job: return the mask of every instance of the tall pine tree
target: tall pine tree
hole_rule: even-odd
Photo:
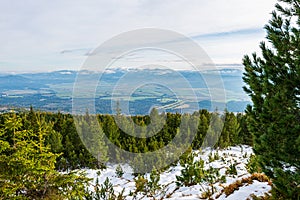
[[[47,123],[41,115],[36,115],[37,131],[35,133],[33,129],[26,130],[22,129],[23,125],[21,118],[15,114],[13,116],[6,118],[3,127],[0,127],[0,199],[82,199],[85,194],[85,189],[88,185],[89,179],[79,172],[61,173],[55,170],[56,158],[61,155],[50,152],[50,147],[45,146],[45,138],[53,128],[52,125]]]
[[[300,197],[300,127],[300,25],[300,0],[280,0],[276,5],[276,11],[272,11],[272,18],[265,27],[267,34],[267,39],[272,45],[268,46],[263,42],[259,45],[262,52],[261,58],[254,53],[251,58],[245,55],[243,62],[245,67],[245,71],[243,79],[248,86],[243,88],[252,100],[254,106],[248,106],[247,113],[249,115],[248,126],[249,130],[254,136],[254,152],[258,155],[259,161],[263,170],[273,181],[273,197],[276,199],[299,199]]]

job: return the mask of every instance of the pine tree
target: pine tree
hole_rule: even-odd
[[[207,131],[206,136],[204,139],[202,147],[214,147],[218,141],[218,139],[221,134],[221,133],[223,126],[223,121],[221,118],[219,113],[215,112],[213,112],[210,116],[210,123]]]
[[[98,124],[97,117],[98,116],[93,115],[89,115],[88,113],[85,115],[80,117],[80,116],[76,117],[77,122],[78,126],[78,134],[88,150],[94,158],[93,158],[89,156],[87,158],[82,152],[82,158],[84,158],[79,160],[85,160],[90,163],[92,163],[95,157],[97,160],[97,168],[101,168],[104,167],[104,164],[107,160],[107,147],[105,143],[104,136],[104,134],[102,130]]]
[[[32,130],[26,130],[22,129],[22,118],[21,118],[14,114],[14,115],[6,119],[0,133],[0,199],[66,199],[83,197],[85,188],[88,182],[87,178],[74,172],[63,174],[56,171],[55,168],[56,158],[61,155],[50,152],[50,148],[45,145],[45,139],[47,135],[52,128],[39,114],[36,119],[38,132],[36,133]],[[11,140],[7,140],[7,136],[11,138]]]
[[[199,118],[198,128],[197,133],[195,136],[193,143],[193,149],[200,149],[200,148],[202,145],[204,139],[208,130],[209,126],[209,119],[210,115],[209,113],[204,111],[205,110],[201,110]]]
[[[247,119],[248,115],[242,113],[238,113],[236,117],[241,129],[239,133],[238,139],[238,143],[240,144],[244,144],[248,145],[253,146],[253,137],[251,133],[249,131],[247,127]]]
[[[238,136],[241,130],[240,125],[238,121],[236,116],[231,112],[227,112],[229,111],[225,110],[224,115],[224,124],[223,129],[218,142],[217,145],[219,147],[224,148],[229,146],[234,145],[238,143]]]
[[[254,136],[254,151],[258,158],[264,172],[272,179],[274,184],[273,191],[275,199],[300,199],[300,157],[300,93],[300,0],[280,0],[281,3],[276,3],[276,11],[272,11],[272,18],[265,27],[267,34],[267,38],[273,47],[268,47],[263,41],[260,45],[262,53],[261,57],[253,54],[252,59],[248,56],[244,57],[243,63],[245,67],[244,80],[248,87],[244,87],[244,89],[252,99],[253,105],[247,107],[249,130]]]

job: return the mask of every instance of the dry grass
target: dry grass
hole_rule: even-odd
[[[229,185],[224,187],[224,188],[221,192],[217,197],[217,198],[222,195],[221,194],[225,193],[226,196],[228,196],[234,192],[234,191],[239,190],[239,188],[245,185],[249,185],[253,183],[254,180],[256,180],[260,182],[268,182],[269,185],[272,185],[272,183],[268,177],[264,174],[260,173],[255,173],[250,176],[246,178],[242,178],[241,180],[237,180],[237,181]]]

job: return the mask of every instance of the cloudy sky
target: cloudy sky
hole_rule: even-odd
[[[254,0],[250,1],[242,0],[142,0],[90,0],[86,1],[72,0],[37,0],[0,0],[0,72],[53,71],[63,69],[70,69],[79,70],[91,51],[112,37],[124,32],[144,28],[155,28],[171,30],[183,34],[197,42],[207,53],[214,63],[220,66],[238,66],[241,62],[243,55],[258,51],[259,42],[264,40],[265,34],[263,28],[270,18],[270,13],[274,8],[275,0]]]

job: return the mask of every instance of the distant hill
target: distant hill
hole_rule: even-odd
[[[32,80],[20,75],[8,75],[4,76],[0,76],[0,89],[1,91],[10,90],[22,90],[30,88],[31,89],[38,89],[42,86],[40,84],[36,85]]]
[[[177,71],[162,69],[111,69],[104,72],[99,80],[99,72],[85,71],[80,71],[80,78],[84,81],[83,92],[77,95],[78,97],[89,101],[95,96],[96,112],[101,113],[113,113],[116,101],[120,101],[121,106],[123,102],[129,102],[128,114],[147,114],[152,107],[155,106],[170,112],[191,112],[196,108],[212,110],[224,110],[226,107],[229,111],[238,112],[243,112],[247,104],[251,103],[243,91],[242,71],[238,69],[232,69],[210,70],[200,72],[192,71]],[[60,71],[37,73],[27,73],[12,75],[0,75],[0,107],[10,106],[25,107],[32,106],[43,110],[71,112],[72,108],[73,87],[78,74],[77,71],[65,70]],[[211,103],[211,95],[206,83],[221,93],[225,92],[226,98],[216,99]],[[93,91],[89,84],[93,82],[99,82],[96,92]],[[219,76],[223,84],[217,81]],[[120,108],[124,111],[128,108]]]

